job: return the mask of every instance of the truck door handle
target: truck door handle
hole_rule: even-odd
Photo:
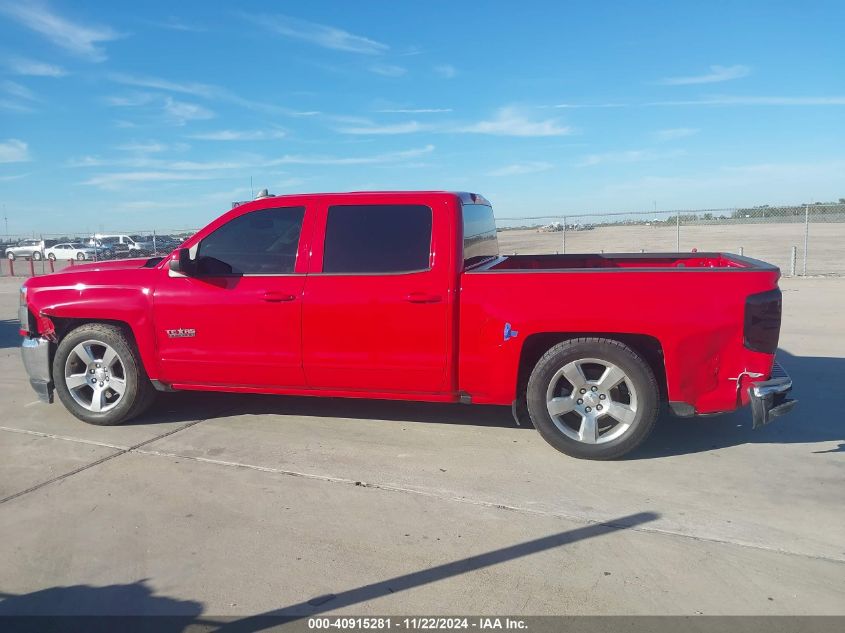
[[[441,301],[441,296],[433,294],[418,292],[414,292],[407,295],[406,300],[411,303],[437,303]]]
[[[274,292],[268,291],[263,294],[263,300],[269,302],[287,302],[292,301],[296,298],[295,295],[286,293],[278,292]]]

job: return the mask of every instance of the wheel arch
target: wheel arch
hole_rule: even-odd
[[[668,398],[668,391],[663,346],[657,338],[645,334],[610,332],[544,332],[531,334],[524,340],[520,353],[517,383],[517,395],[521,396],[525,391],[532,370],[543,355],[554,346],[564,341],[579,338],[600,338],[617,341],[626,345],[642,357],[649,366],[654,374],[660,391],[660,398],[664,400]]]
[[[70,332],[83,325],[92,324],[100,324],[111,325],[120,328],[135,347],[148,375],[152,376],[150,363],[146,356],[144,348],[140,344],[135,332],[128,322],[115,319],[78,317],[64,317],[49,315],[49,320],[53,323],[55,340],[50,346],[50,367],[52,367],[53,359],[59,342]]]

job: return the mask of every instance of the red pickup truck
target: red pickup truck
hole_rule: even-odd
[[[545,255],[500,256],[492,207],[480,194],[443,192],[364,192],[267,197],[237,206],[195,234],[169,256],[85,264],[26,281],[21,290],[20,324],[24,364],[39,398],[50,403],[55,389],[68,411],[85,422],[111,426],[143,413],[157,391],[199,390],[511,405],[517,422],[530,420],[552,447],[577,458],[617,458],[638,446],[653,429],[662,400],[679,416],[721,413],[751,404],[754,428],[791,409],[795,401],[788,398],[791,381],[775,362],[781,315],[780,270],[766,262],[720,253]]]

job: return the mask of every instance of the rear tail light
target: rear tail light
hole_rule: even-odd
[[[744,344],[746,348],[754,351],[772,354],[777,350],[781,321],[782,305],[782,295],[779,289],[751,295],[746,299],[744,323]]]

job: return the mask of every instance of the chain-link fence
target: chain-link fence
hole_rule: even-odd
[[[845,204],[811,204],[813,205],[696,210],[595,214],[553,214],[520,218],[506,217],[497,219],[500,250],[505,254],[655,252],[678,251],[715,251],[736,253],[766,261],[778,265],[784,275],[845,275]]]
[[[780,267],[783,275],[845,275],[845,203],[720,209],[591,214],[552,214],[498,218],[500,250],[505,254],[655,252],[699,250],[736,253],[770,262]],[[1,275],[21,275],[42,274],[87,261],[168,254],[186,239],[195,233],[195,229],[116,231],[92,234],[74,233],[39,233],[28,235],[0,236],[0,248],[5,256]]]

